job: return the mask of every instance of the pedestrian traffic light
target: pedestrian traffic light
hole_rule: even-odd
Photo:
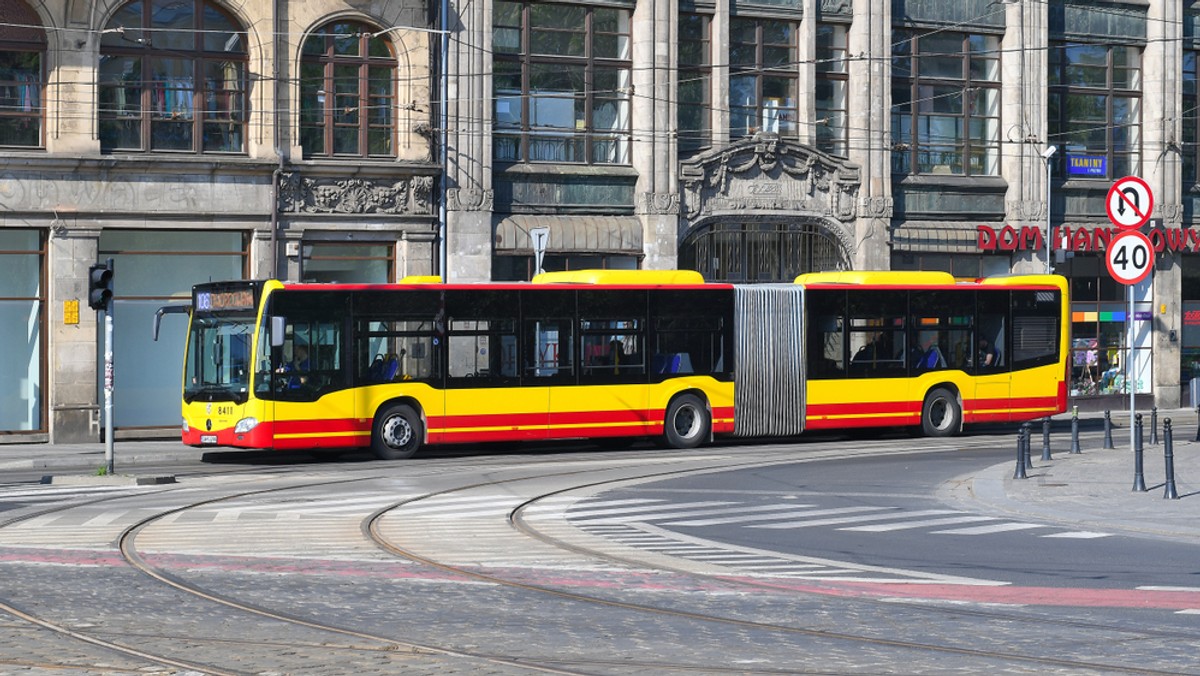
[[[91,308],[98,311],[107,310],[113,294],[112,287],[113,270],[111,258],[104,264],[94,264],[90,266],[88,278],[89,282],[88,303]]]

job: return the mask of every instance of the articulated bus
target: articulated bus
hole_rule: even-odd
[[[286,283],[272,280],[210,283],[194,286],[183,377],[182,440],[189,445],[266,449],[370,449],[381,459],[408,458],[425,445],[528,440],[654,437],[670,447],[692,448],[719,436],[761,437],[797,435],[805,431],[908,425],[934,437],[956,434],[969,422],[1032,420],[1065,411],[1069,320],[1066,280],[1053,275],[1009,276],[967,281],[932,272],[846,272],[806,274],[792,284],[740,285],[708,283],[691,271],[577,271],[540,274],[530,283],[443,284],[435,277],[384,285]]]

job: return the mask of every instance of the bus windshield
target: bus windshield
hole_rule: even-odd
[[[184,375],[184,400],[189,403],[196,400],[212,402],[217,401],[231,401],[242,404],[248,399],[252,341],[255,319],[253,313],[223,313],[219,315],[195,315],[192,320]]]

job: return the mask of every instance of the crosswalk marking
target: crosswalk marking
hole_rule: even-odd
[[[790,507],[776,507],[787,511],[775,514],[760,514],[736,516],[712,519],[674,521],[661,524],[667,526],[704,526],[759,522],[775,520],[807,518],[817,516],[825,516],[876,511],[890,508],[882,507],[864,506],[822,509],[797,509],[808,505],[794,505]],[[790,511],[794,509],[798,511]]]
[[[750,526],[751,528],[766,529],[790,529],[843,524],[860,522],[898,519],[922,516],[928,516],[952,514],[962,514],[962,512],[951,510],[921,510],[908,512],[902,511],[895,507],[879,507],[880,510],[887,510],[887,513],[879,514],[870,514],[855,516],[835,518],[791,521],[778,524],[766,524]]]
[[[585,520],[614,515],[628,516],[626,515],[650,514],[657,510],[669,509],[676,510],[720,506],[725,508],[736,507],[738,503],[723,501],[707,501],[705,502],[689,502],[647,505],[629,508],[583,509],[568,511],[568,517],[574,520]]]
[[[1083,539],[1092,539],[1110,537],[1109,533],[1089,531],[1066,531],[1068,532],[1053,533],[1039,536],[1045,538]]]
[[[1035,524],[1010,522],[1008,523],[1003,523],[979,526],[945,530],[933,531],[935,535],[945,534],[952,535],[979,535],[1042,528],[1048,527],[1043,525]]]
[[[994,521],[995,517],[981,516],[958,516],[933,519],[926,519],[914,521],[908,521],[848,527],[837,529],[844,531],[873,532],[888,532],[902,530],[907,530],[926,527],[985,521]]]

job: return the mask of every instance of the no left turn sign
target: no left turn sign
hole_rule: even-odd
[[[1153,246],[1146,236],[1135,230],[1127,230],[1112,238],[1108,245],[1106,253],[1107,267],[1113,279],[1119,283],[1127,285],[1138,284],[1150,274],[1153,264]]]
[[[1127,176],[1116,181],[1108,192],[1106,200],[1106,212],[1111,222],[1122,229],[1133,230],[1141,227],[1150,219],[1153,206],[1153,194],[1148,184],[1137,176]]]

